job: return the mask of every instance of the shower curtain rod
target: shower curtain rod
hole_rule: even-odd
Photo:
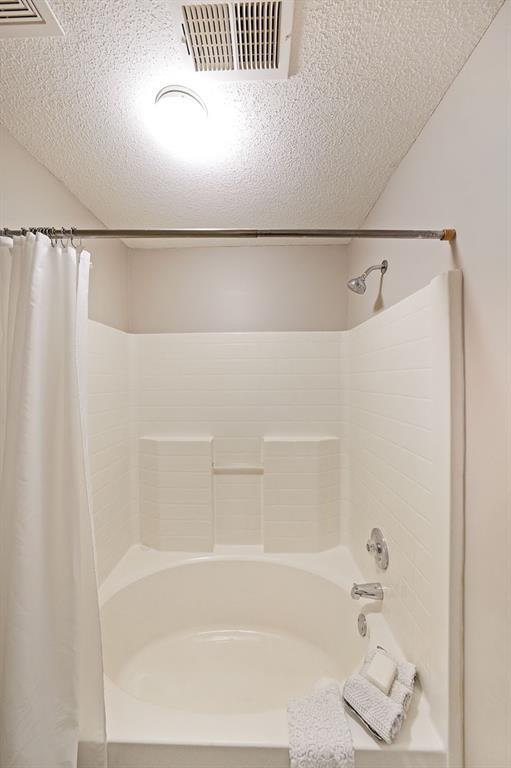
[[[54,240],[75,238],[142,238],[181,238],[186,239],[203,238],[365,238],[400,239],[425,239],[451,241],[456,237],[456,229],[426,230],[379,229],[190,229],[93,229],[37,227],[16,229],[4,228],[0,233],[8,237],[25,235],[29,232],[42,232]]]

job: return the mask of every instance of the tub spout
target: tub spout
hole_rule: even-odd
[[[354,599],[360,599],[361,597],[374,600],[383,600],[384,592],[380,582],[359,584],[354,583],[351,590],[351,597]]]

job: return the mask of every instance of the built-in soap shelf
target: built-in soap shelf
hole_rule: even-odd
[[[264,475],[264,466],[238,465],[218,465],[213,462],[212,467],[213,474],[218,475]]]
[[[141,540],[149,546],[165,550],[212,551],[216,544],[263,544],[266,552],[314,552],[338,544],[340,505],[340,455],[338,438],[318,435],[251,438],[214,438],[210,436],[180,436],[152,435],[139,438]]]

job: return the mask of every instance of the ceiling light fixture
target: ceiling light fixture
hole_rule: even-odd
[[[207,133],[205,129],[207,124],[208,110],[204,101],[194,90],[182,85],[167,85],[159,90],[154,100],[154,129],[164,143],[180,155],[194,155],[206,138]]]
[[[155,104],[158,110],[159,115],[168,123],[169,128],[176,127],[186,127],[187,129],[206,119],[208,115],[208,111],[205,103],[201,97],[191,89],[181,85],[168,85],[159,90],[155,98]]]
[[[137,101],[138,113],[150,134],[165,151],[176,160],[194,164],[198,163],[217,164],[231,154],[237,146],[238,135],[235,128],[239,128],[240,118],[229,98],[229,94],[213,83],[202,84],[200,95],[187,85],[175,84],[165,86],[157,92],[153,84],[145,87],[141,84],[140,95]]]

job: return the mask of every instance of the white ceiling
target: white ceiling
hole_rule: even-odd
[[[204,83],[198,75],[184,78],[182,52],[164,0],[54,0],[51,4],[66,34],[60,38],[0,41],[0,121],[108,226],[143,227],[348,227],[360,225],[401,158],[405,154],[496,13],[503,0],[296,0],[291,76],[286,82]],[[221,140],[214,158],[182,159],[161,145],[152,134],[149,123],[155,92],[164,85],[173,82],[187,82],[207,100],[213,126],[221,126]],[[424,228],[444,226],[446,222],[419,222]]]

